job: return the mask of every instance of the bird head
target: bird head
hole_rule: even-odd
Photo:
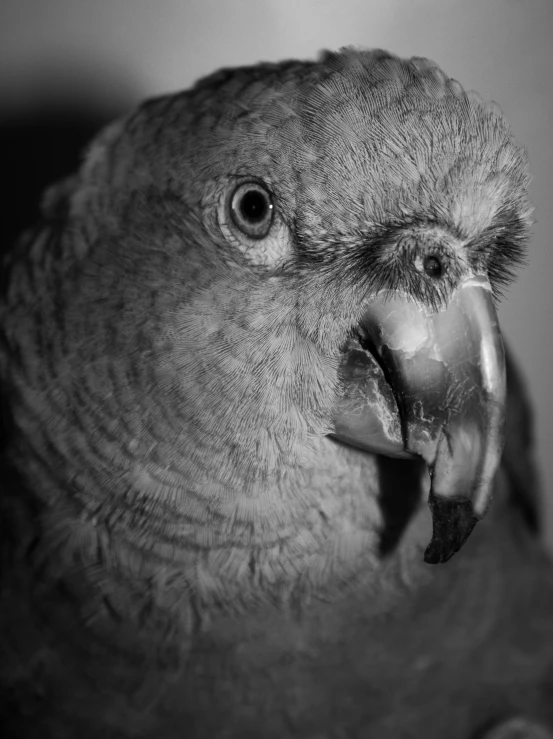
[[[186,511],[206,505],[220,516],[236,510],[236,490],[252,499],[269,479],[285,480],[290,468],[307,469],[324,444],[341,442],[371,454],[423,459],[430,473],[434,532],[425,560],[442,563],[460,548],[489,505],[493,478],[501,456],[505,400],[504,354],[494,302],[522,256],[530,224],[526,160],[500,110],[457,84],[426,59],[403,60],[384,52],[346,49],[311,62],[288,62],[217,72],[183,94],[154,99],[104,132],[91,147],[67,204],[67,227],[60,248],[72,254],[61,271],[58,299],[65,305],[65,332],[79,348],[64,359],[56,375],[78,381],[84,409],[112,432],[123,425],[130,450],[145,462],[128,478],[159,500],[163,485],[178,498],[182,478],[193,491]],[[100,455],[107,469],[126,471],[124,455],[103,442]]]

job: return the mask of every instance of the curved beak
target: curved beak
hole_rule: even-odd
[[[399,457],[418,455],[428,464],[431,480],[429,503],[433,520],[433,537],[425,553],[425,561],[431,563],[445,562],[464,544],[478,520],[485,514],[491,501],[493,480],[502,453],[506,389],[504,352],[490,286],[485,277],[470,277],[458,286],[444,310],[433,311],[406,295],[379,295],[370,305],[361,321],[358,340],[351,339],[345,348],[341,368],[343,392],[334,417],[336,438],[372,452]]]

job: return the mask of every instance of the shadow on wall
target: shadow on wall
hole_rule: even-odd
[[[3,100],[0,109],[0,159],[2,163],[1,178],[3,197],[2,217],[0,221],[0,258],[12,248],[20,234],[39,220],[42,195],[48,186],[70,174],[78,168],[88,144],[100,129],[115,118],[128,111],[137,97],[136,90],[119,87],[118,94],[101,95],[101,80],[92,78],[90,74],[74,75],[69,85],[66,76],[44,74],[45,78],[60,81],[60,83],[45,84],[35,97],[21,83],[21,93],[27,101],[16,100],[12,105]],[[10,431],[8,417],[3,408],[3,395],[0,391],[0,450],[4,447]]]
[[[10,249],[21,231],[37,222],[42,194],[47,186],[76,170],[87,144],[98,130],[124,110],[125,106],[110,105],[103,107],[95,104],[90,106],[53,97],[51,101],[41,101],[37,106],[28,106],[13,112],[4,110],[0,115],[0,147],[4,198],[3,216],[0,222],[0,239],[2,254]]]

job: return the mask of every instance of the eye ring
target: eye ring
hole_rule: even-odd
[[[274,204],[271,194],[266,187],[255,181],[241,183],[232,193],[229,204],[229,212],[234,225],[243,233],[251,239],[263,239],[270,231],[274,218]]]

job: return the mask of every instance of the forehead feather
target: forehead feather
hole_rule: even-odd
[[[202,141],[190,141],[186,158],[193,168],[218,175],[248,172],[267,179],[276,185],[285,201],[299,210],[309,229],[358,229],[411,213],[428,217],[447,215],[468,234],[487,227],[497,209],[516,202],[529,218],[525,194],[528,181],[525,152],[517,144],[500,110],[494,104],[485,104],[474,92],[467,92],[429,60],[418,58],[404,60],[383,51],[346,49],[336,53],[326,51],[317,62],[294,61],[219,72],[200,81],[187,95],[189,112],[202,122]]]

